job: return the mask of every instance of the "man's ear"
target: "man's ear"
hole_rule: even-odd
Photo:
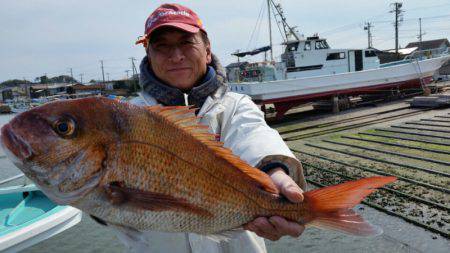
[[[207,64],[209,64],[213,61],[212,60],[211,45],[210,44],[206,45],[206,60]]]

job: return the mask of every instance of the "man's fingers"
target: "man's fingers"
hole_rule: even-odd
[[[255,231],[251,230],[252,231],[258,235],[259,236],[270,240],[273,241],[279,240],[281,237],[281,235],[267,233],[261,230],[256,227],[255,226]]]
[[[276,234],[277,232],[276,228],[269,222],[267,218],[261,217],[259,217],[253,221],[253,225],[258,228],[261,232],[269,234]]]
[[[305,228],[299,224],[294,222],[289,222],[285,219],[281,217],[275,216],[269,218],[269,222],[277,229],[280,234],[289,235],[293,237],[298,237],[301,235]]]
[[[283,187],[281,187],[281,194],[291,201],[295,203],[298,203],[303,201],[303,192],[301,188],[293,182],[292,183],[294,184],[289,184]]]
[[[281,238],[282,234],[279,234],[278,232],[273,225],[269,222],[267,218],[261,217],[260,217],[245,225],[244,228],[251,231],[256,233],[257,235],[273,241],[275,241]]]
[[[304,200],[303,193],[302,189],[288,176],[286,175],[287,178],[285,180],[281,186],[281,192],[286,198],[292,202],[296,203],[301,202]]]
[[[303,194],[303,192],[300,187],[296,184],[294,180],[290,177],[280,168],[277,168],[270,171],[269,174],[274,183],[280,191],[280,193],[286,197],[286,198],[292,202],[299,203],[297,202],[302,202],[304,198],[302,192]]]

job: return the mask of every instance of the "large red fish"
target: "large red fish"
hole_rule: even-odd
[[[241,160],[208,133],[208,127],[199,124],[191,109],[184,107],[140,107],[103,98],[88,98],[61,102],[53,102],[20,114],[1,129],[1,142],[4,148],[16,165],[43,190],[45,194],[58,204],[69,204],[110,223],[134,228],[141,231],[152,230],[172,232],[192,232],[202,234],[215,234],[238,228],[257,217],[278,215],[299,223],[337,230],[356,235],[372,235],[381,232],[378,228],[367,223],[351,209],[365,197],[377,188],[394,181],[395,177],[373,177],[311,191],[304,193],[304,202],[297,204],[291,203],[280,196],[269,176]]]

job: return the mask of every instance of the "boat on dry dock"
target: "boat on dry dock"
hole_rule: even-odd
[[[269,61],[256,63],[238,62],[227,66],[227,76],[232,91],[249,95],[264,111],[267,104],[273,104],[277,113],[276,118],[280,118],[291,108],[308,102],[327,99],[360,95],[388,91],[396,92],[406,89],[424,89],[426,85],[432,82],[434,72],[450,59],[447,49],[426,54],[419,51],[407,58],[399,61],[385,64],[380,64],[376,49],[332,49],[325,38],[321,38],[317,34],[306,38],[293,29],[287,24],[280,6],[274,5],[277,15],[281,17],[281,22],[284,26],[285,36],[284,51],[281,55],[281,62]],[[263,52],[267,53],[273,46],[269,46],[246,52],[237,52],[233,54],[238,58]]]

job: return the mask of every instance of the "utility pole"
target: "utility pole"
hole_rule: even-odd
[[[110,80],[110,74],[109,73],[105,73],[107,74],[107,79],[109,83]]]
[[[132,70],[133,78],[136,74],[137,76],[137,71],[134,61],[137,60],[133,57],[128,58],[131,60],[132,67],[131,71]],[[127,77],[128,79],[128,74]]]
[[[136,84],[137,82],[134,78],[136,74],[137,76],[137,69],[136,69],[134,61],[136,59],[133,57],[130,58],[132,65],[132,71],[133,75],[132,77],[133,89],[135,93],[137,90]],[[127,73],[127,80],[128,78],[128,71]]]
[[[74,78],[73,77],[73,69],[71,68],[69,68],[71,76],[72,79],[71,79],[70,83],[73,83]]]
[[[103,84],[105,81],[104,68],[103,61],[104,60],[99,61],[101,62],[101,68],[102,72]]]
[[[371,48],[373,48],[372,41],[372,37],[371,28],[373,27],[371,23],[370,22],[366,22],[364,29],[365,30],[369,31],[368,32],[368,46],[369,50]]]
[[[271,61],[273,61],[274,60],[273,55],[273,49],[272,36],[271,19],[271,5],[270,7],[271,0],[267,0],[267,6],[268,16],[269,30],[270,46],[271,57]]]
[[[422,34],[422,25],[421,18],[419,18],[419,34],[417,38],[419,39],[419,50],[422,50],[422,43],[423,35],[427,34],[424,31]]]
[[[398,50],[399,46],[398,41],[398,30],[399,24],[402,20],[402,14],[400,13],[404,12],[401,10],[402,6],[402,3],[398,2],[396,2],[391,4],[391,6],[394,6],[394,8],[391,12],[390,10],[391,13],[395,13],[395,52],[398,59]]]
[[[80,83],[83,84],[83,74],[82,73],[78,75],[80,75]]]
[[[125,71],[127,75],[127,79],[129,79],[129,74],[128,74],[130,70],[127,70]]]

